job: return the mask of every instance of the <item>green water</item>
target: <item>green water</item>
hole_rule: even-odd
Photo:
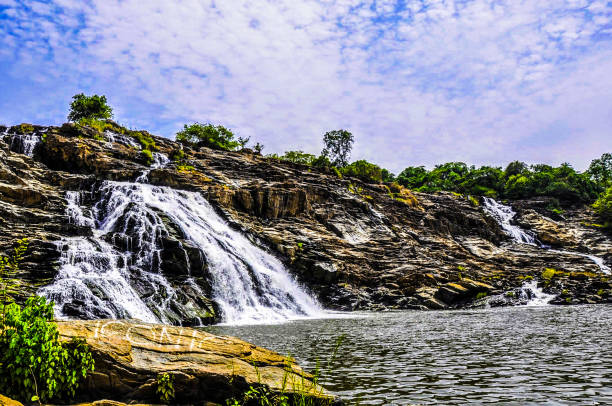
[[[206,329],[217,334],[233,335],[284,354],[290,353],[308,370],[313,370],[316,360],[325,361],[334,348],[336,337],[346,335],[333,370],[326,372],[323,381],[326,387],[352,404],[371,405],[439,404],[500,404],[597,405],[612,404],[612,305],[593,306],[569,306],[521,307],[468,311],[430,312],[356,313],[344,318],[296,321],[284,324],[249,326],[215,326]]]

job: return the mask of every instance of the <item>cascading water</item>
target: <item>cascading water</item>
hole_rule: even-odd
[[[516,214],[511,207],[502,204],[491,198],[484,197],[484,208],[498,223],[502,228],[506,234],[510,236],[515,241],[521,243],[533,245],[539,245],[534,234],[520,228],[520,227],[511,223]]]
[[[167,322],[178,318],[173,312],[179,292],[175,291],[160,270],[162,239],[170,233],[160,215],[162,214],[180,229],[185,239],[194,244],[204,256],[211,282],[212,299],[218,304],[224,322],[235,324],[274,322],[320,314],[321,309],[317,302],[301,289],[279,260],[251,243],[245,236],[231,229],[200,194],[140,183],[104,181],[98,192],[100,199],[89,216],[83,213],[77,191],[67,194],[68,205],[67,214],[76,225],[93,227],[93,237],[77,237],[63,241],[62,266],[54,283],[42,289],[40,293],[56,301],[56,314],[66,317],[72,316],[76,307],[82,307],[86,311],[76,314],[80,317],[136,318],[141,320]],[[198,286],[190,276],[185,283],[198,292]],[[117,239],[128,247],[121,253],[116,247]],[[163,158],[159,158],[159,164],[164,165]],[[189,303],[186,308],[191,309],[195,306]],[[144,298],[142,292],[148,292]]]
[[[537,282],[538,281],[532,280],[523,285],[520,290],[518,299],[526,301],[526,306],[543,306],[547,305],[550,301],[554,299],[555,295],[545,293],[542,289],[538,287]]]
[[[599,267],[600,271],[606,274],[611,274],[610,268],[604,264],[604,260],[593,255],[570,251],[558,250],[554,250],[541,244],[532,232],[520,228],[520,227],[511,223],[516,214],[510,206],[503,205],[491,198],[484,197],[484,208],[499,224],[502,228],[515,242],[525,244],[534,245],[550,251],[566,255],[578,256],[586,258],[592,261]]]
[[[32,133],[34,134],[16,134],[11,136],[10,141],[10,150],[19,153],[32,157],[33,156],[35,147],[40,143],[42,139],[40,135]]]

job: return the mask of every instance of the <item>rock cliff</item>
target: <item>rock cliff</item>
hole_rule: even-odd
[[[345,310],[418,309],[442,309],[469,306],[486,295],[492,296],[519,288],[527,279],[534,278],[548,291],[557,295],[556,303],[591,303],[611,301],[610,280],[589,257],[559,253],[559,249],[598,255],[609,266],[612,260],[612,239],[598,227],[592,211],[586,207],[575,208],[556,218],[538,201],[509,202],[519,212],[515,220],[557,251],[513,243],[477,200],[450,193],[426,194],[390,189],[388,185],[367,184],[353,178],[341,178],[332,172],[266,158],[247,150],[235,152],[185,148],[167,139],[151,136],[159,153],[174,158],[181,149],[184,156],[151,171],[135,135],[118,127],[103,133],[69,124],[59,127],[27,127],[31,137],[41,137],[27,157],[20,126],[2,130],[0,149],[0,251],[8,250],[17,238],[28,237],[32,243],[20,275],[22,298],[54,280],[62,251],[62,239],[88,235],[90,228],[68,222],[66,194],[78,190],[83,207],[94,207],[102,181],[133,181],[148,169],[148,183],[201,193],[234,228],[241,231],[255,244],[273,252],[326,307]],[[204,256],[165,218],[169,232],[164,237],[160,257],[162,273],[181,294],[175,306],[173,324],[194,324],[196,319],[214,323],[218,318]],[[115,239],[108,242],[120,249],[130,249],[126,242]],[[547,268],[557,270],[554,277],[545,280],[540,276]],[[73,303],[73,315],[81,318],[82,302]],[[190,289],[185,279],[194,277],[199,290]],[[137,274],[130,283],[139,285]]]

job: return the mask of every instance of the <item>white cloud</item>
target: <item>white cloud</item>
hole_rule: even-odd
[[[510,2],[479,0],[457,1],[408,1],[405,10],[397,10],[397,1],[266,1],[242,2],[185,0],[181,2],[93,0],[90,5],[76,0],[53,1],[62,12],[52,18],[43,17],[55,9],[48,4],[28,2],[29,8],[11,5],[3,12],[13,18],[0,31],[0,39],[13,51],[2,50],[0,57],[7,61],[12,53],[12,75],[22,78],[29,72],[34,80],[62,85],[62,95],[79,88],[108,93],[122,121],[164,130],[168,136],[184,122],[194,120],[226,123],[242,134],[266,144],[268,153],[300,148],[317,154],[323,131],[345,126],[357,136],[354,158],[366,158],[397,171],[407,165],[432,164],[449,160],[501,164],[513,159],[556,163],[569,160],[582,168],[592,157],[612,148],[609,105],[612,84],[612,43],[605,39],[596,40],[594,35],[610,31],[612,7],[607,1],[566,1]],[[557,138],[552,132],[564,130]]]

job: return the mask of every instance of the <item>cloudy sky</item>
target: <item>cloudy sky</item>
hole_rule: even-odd
[[[612,0],[391,0],[369,1],[335,0],[183,0],[64,0],[44,1],[0,0],[0,124],[27,122],[58,124],[64,122],[71,96],[78,92],[106,94],[120,123],[170,137],[185,123],[194,121],[220,123],[263,144],[267,153],[298,149],[317,154],[322,149],[321,134],[330,129],[347,128],[356,136],[353,159],[367,159],[397,172],[409,165],[426,165],[457,160],[475,164],[503,165],[514,159],[555,164],[566,161],[583,170],[593,158],[612,150]]]

